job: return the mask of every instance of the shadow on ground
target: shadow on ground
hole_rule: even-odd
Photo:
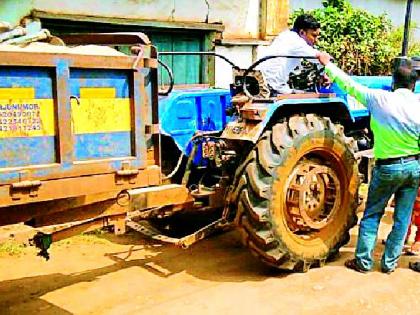
[[[173,246],[157,244],[139,237],[138,234],[132,233],[121,237],[110,234],[100,236],[114,243],[124,244],[129,246],[128,250],[117,252],[109,252],[104,255],[113,262],[109,265],[94,269],[67,274],[63,273],[54,273],[4,281],[0,282],[0,313],[27,314],[39,313],[46,314],[70,314],[69,312],[51,304],[42,299],[44,295],[57,290],[80,283],[94,281],[105,275],[117,272],[128,268],[137,267],[142,268],[158,276],[167,278],[184,271],[200,279],[218,282],[229,282],[262,281],[270,277],[286,277],[289,273],[280,271],[267,267],[261,263],[242,247],[233,232],[219,234],[208,240],[201,242],[186,250],[180,249]],[[68,254],[71,260],[71,250]],[[50,258],[54,261],[54,255]]]
[[[51,292],[83,282],[92,282],[103,276],[134,267],[138,267],[160,277],[168,278],[182,272],[189,274],[196,278],[214,282],[256,282],[263,281],[269,278],[286,278],[290,273],[267,267],[249,253],[239,242],[239,237],[234,230],[227,233],[215,235],[208,239],[198,243],[186,250],[180,249],[173,246],[154,243],[148,239],[144,239],[133,231],[123,236],[116,236],[112,234],[98,235],[114,244],[124,245],[120,251],[111,251],[107,248],[97,257],[102,259],[101,267],[80,272],[66,273],[53,273],[8,280],[0,282],[0,313],[29,314],[39,313],[46,314],[71,314],[67,311],[45,301],[42,297]],[[342,266],[345,259],[353,257],[357,236],[357,228],[352,230],[350,242],[342,248],[341,253],[337,260],[330,262],[326,266]],[[382,251],[383,245],[378,245],[375,256]],[[110,260],[108,265],[103,261],[103,255]],[[67,255],[70,260],[72,254],[70,249]],[[404,264],[408,264],[407,259],[412,260],[406,257]],[[99,255],[98,251],[91,255]]]

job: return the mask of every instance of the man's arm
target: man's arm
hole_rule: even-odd
[[[305,40],[300,37],[297,37],[293,46],[293,50],[292,53],[297,56],[312,56],[315,58],[310,60],[312,62],[318,63],[318,59],[314,59],[319,57],[321,53],[321,52],[313,47],[306,43]]]
[[[361,103],[366,107],[368,103],[368,100],[372,93],[371,93],[370,89],[360,84],[355,81],[348,75],[331,62],[330,63],[331,57],[328,53],[320,53],[318,57],[320,63],[325,66],[325,70],[328,76],[332,82],[336,82],[339,87],[343,90],[349,94],[354,97]]]

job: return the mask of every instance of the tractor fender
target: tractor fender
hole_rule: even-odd
[[[249,119],[239,118],[232,121],[227,124],[222,134],[222,138],[230,140],[236,140],[249,141],[255,144],[267,126],[280,120],[298,114],[307,114],[312,113],[331,118],[332,121],[342,123],[346,121],[354,122],[357,119],[368,115],[368,111],[363,109],[357,110],[352,110],[345,98],[335,96],[323,98],[308,98],[284,99],[269,103],[255,103],[247,107],[255,112],[255,119]]]

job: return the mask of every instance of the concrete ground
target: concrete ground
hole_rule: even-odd
[[[89,236],[80,236],[52,245],[51,258],[48,262],[36,256],[34,248],[24,249],[19,256],[1,255],[0,260],[0,314],[184,314],[394,314],[420,314],[420,274],[412,272],[407,267],[409,261],[415,261],[416,257],[402,256],[400,268],[390,275],[381,274],[376,266],[375,271],[368,274],[360,274],[343,267],[344,260],[353,256],[357,230],[355,227],[350,243],[342,249],[340,258],[320,269],[313,269],[303,274],[292,274],[275,271],[263,265],[241,246],[238,235],[234,232],[214,236],[197,244],[186,250],[151,242],[134,232],[120,237],[108,234]],[[389,231],[390,216],[389,212],[381,227],[380,239]],[[379,244],[375,256],[379,260],[383,245]]]

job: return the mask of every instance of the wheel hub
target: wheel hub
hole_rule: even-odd
[[[287,192],[287,205],[290,216],[292,228],[297,231],[319,230],[325,227],[330,221],[334,214],[341,206],[340,189],[340,184],[337,176],[334,170],[330,167],[323,165],[305,162],[298,165],[290,176],[290,180]]]

